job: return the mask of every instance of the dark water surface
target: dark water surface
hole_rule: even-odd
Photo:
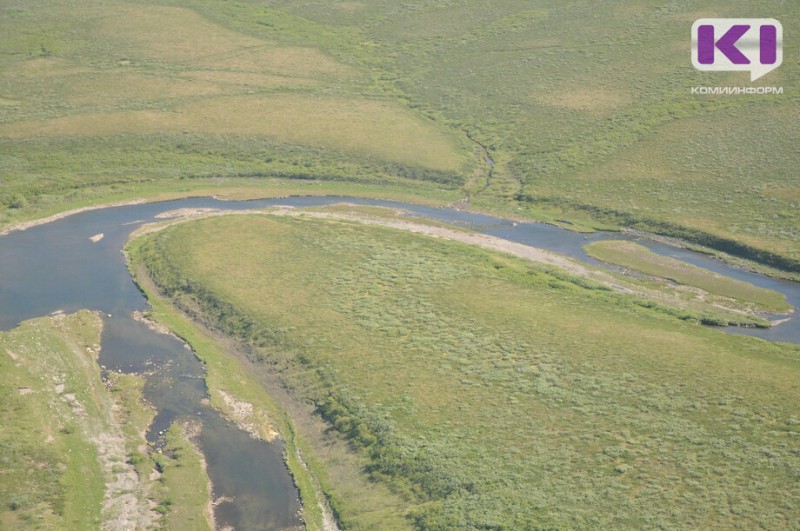
[[[86,308],[105,314],[100,362],[109,369],[148,374],[144,395],[159,411],[147,438],[154,442],[178,415],[198,418],[203,426],[200,444],[206,458],[215,496],[233,500],[219,504],[215,512],[219,523],[241,529],[277,529],[298,525],[299,497],[282,459],[282,444],[258,442],[221,418],[217,412],[201,403],[207,392],[201,363],[177,339],[153,332],[129,316],[134,310],[145,311],[148,304],[131,279],[121,251],[132,231],[159,213],[180,208],[216,208],[236,210],[282,205],[299,207],[328,205],[345,201],[354,204],[402,208],[418,216],[462,226],[499,237],[551,250],[597,265],[604,265],[586,255],[582,247],[588,242],[603,239],[637,239],[630,235],[618,233],[579,234],[541,223],[516,223],[480,214],[388,201],[341,197],[296,197],[277,199],[235,202],[201,198],[99,209],[72,215],[57,221],[0,237],[0,330],[10,329],[22,321],[59,311],[71,312]],[[750,283],[785,293],[793,306],[800,306],[800,285],[736,269],[708,256],[646,240],[638,242],[661,255],[671,256]],[[725,329],[730,332],[751,334],[768,340],[800,343],[800,326],[795,315],[790,321],[769,329]],[[88,238],[102,232],[105,238],[93,245]]]

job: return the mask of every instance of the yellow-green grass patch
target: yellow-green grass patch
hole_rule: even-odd
[[[60,77],[90,73],[95,70],[87,65],[83,65],[67,59],[50,57],[39,57],[15,63],[3,70],[3,75],[13,79],[23,79],[38,80],[47,79],[53,77]]]
[[[629,103],[632,99],[626,94],[619,91],[615,92],[599,88],[574,88],[570,87],[557,90],[548,90],[543,94],[534,94],[534,99],[552,106],[566,109],[582,111],[592,114],[607,114]]]
[[[215,83],[199,80],[184,79],[133,71],[122,67],[111,71],[97,72],[91,75],[73,76],[58,90],[68,103],[79,105],[117,105],[121,103],[130,103],[165,100],[190,96],[203,96],[223,94],[227,89]]]
[[[365,8],[367,4],[360,2],[351,2],[348,1],[344,2],[339,2],[333,5],[336,8],[345,11],[357,11]]]
[[[272,88],[302,86],[310,86],[319,82],[310,78],[295,77],[287,75],[278,75],[250,72],[245,72],[229,69],[220,69],[199,70],[187,72],[180,74],[181,78],[203,81],[227,86],[231,85],[236,86],[266,88]]]
[[[785,186],[774,186],[762,191],[765,196],[785,201],[792,202],[796,208],[800,206],[800,185],[789,185]]]

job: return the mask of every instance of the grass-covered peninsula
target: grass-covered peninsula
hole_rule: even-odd
[[[315,413],[350,441],[371,480],[387,490],[340,495],[348,484],[329,471],[322,482],[342,523],[349,528],[364,528],[393,522],[424,528],[461,527],[642,527],[787,526],[794,520],[799,496],[793,474],[800,464],[795,450],[798,348],[710,330],[667,313],[512,257],[394,230],[339,221],[262,216],[227,216],[181,224],[144,237],[133,256],[179,308],[239,341],[254,367],[281,382],[293,399],[313,403]],[[309,446],[310,455],[325,471],[325,447]]]

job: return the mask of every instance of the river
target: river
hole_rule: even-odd
[[[606,266],[586,255],[582,245],[599,239],[638,239],[626,233],[580,234],[542,223],[516,223],[482,214],[389,201],[342,197],[320,196],[233,202],[204,197],[90,210],[0,237],[0,330],[8,330],[23,321],[58,311],[72,312],[85,308],[101,312],[105,318],[100,363],[110,370],[141,373],[146,376],[145,397],[159,412],[146,437],[155,443],[177,416],[192,416],[202,423],[200,446],[206,458],[215,498],[229,499],[216,507],[217,524],[238,529],[278,529],[300,525],[298,493],[282,459],[282,443],[255,441],[202,402],[207,395],[201,363],[176,338],[156,333],[131,318],[132,311],[147,311],[147,302],[132,280],[121,251],[133,230],[150,221],[159,213],[182,208],[252,209],[280,205],[299,207],[340,203],[401,208],[415,215],[466,227],[491,235],[561,253],[595,265]],[[638,242],[659,254],[671,256],[759,286],[783,292],[793,306],[800,306],[800,284],[776,279],[738,269],[706,255],[640,238]],[[767,340],[800,343],[800,328],[796,314],[790,320],[769,329],[728,328],[724,331],[757,336]],[[95,244],[89,238],[103,232],[104,238]]]

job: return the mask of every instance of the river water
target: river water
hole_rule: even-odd
[[[227,500],[216,507],[217,523],[239,529],[280,529],[301,525],[299,496],[282,458],[282,444],[254,440],[202,403],[207,394],[201,363],[176,338],[156,333],[131,318],[131,312],[147,310],[146,300],[131,279],[121,251],[132,231],[162,212],[182,208],[211,208],[239,210],[282,205],[301,207],[340,203],[401,208],[415,215],[470,228],[491,235],[561,253],[595,265],[604,265],[586,255],[582,245],[599,239],[637,239],[624,233],[580,234],[542,223],[516,223],[476,213],[380,200],[323,196],[232,202],[203,197],[92,210],[0,237],[0,330],[7,330],[26,320],[59,311],[70,312],[85,308],[101,312],[105,316],[100,363],[109,369],[146,375],[145,397],[159,411],[147,438],[154,443],[176,417],[187,416],[198,419],[203,427],[199,442],[207,461],[215,497]],[[763,287],[783,292],[793,306],[800,306],[800,285],[737,269],[705,255],[644,239],[638,241],[658,254],[670,256]],[[758,336],[766,340],[800,343],[800,325],[796,316],[771,329],[724,329],[729,332]],[[103,232],[105,238],[93,244],[89,237]]]

